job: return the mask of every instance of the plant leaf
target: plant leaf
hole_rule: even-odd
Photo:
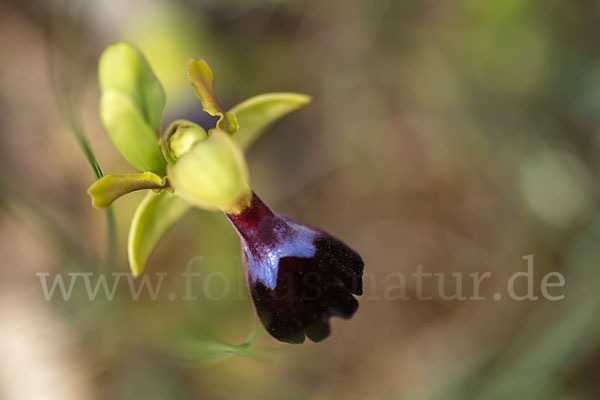
[[[126,43],[118,43],[108,47],[100,57],[98,70],[100,89],[102,94],[100,104],[100,117],[107,134],[117,149],[128,162],[141,172],[152,171],[164,176],[165,162],[160,151],[157,139],[165,103],[165,93],[161,85],[143,56],[135,47]]]
[[[110,91],[103,94],[100,103],[100,117],[106,131],[112,142],[126,160],[139,171],[152,171],[164,177],[166,163],[161,153],[154,131],[144,120],[142,115],[130,97],[119,92]]]
[[[203,365],[209,365],[237,355],[256,359],[264,357],[264,351],[251,348],[255,342],[265,331],[261,327],[257,327],[244,343],[239,345],[231,344],[225,341],[208,336],[199,336],[184,333],[176,336],[170,342],[174,344],[170,347],[174,356],[199,363]]]
[[[146,189],[161,189],[167,186],[166,180],[151,172],[146,172],[141,174],[119,175],[108,175],[104,176],[91,185],[87,192],[92,198],[92,203],[94,207],[101,208],[106,208],[112,204],[115,200],[123,195],[137,190]]]
[[[188,77],[191,84],[194,88],[197,96],[201,100],[204,110],[211,115],[221,117],[217,123],[217,127],[231,134],[235,133],[238,129],[238,125],[235,117],[225,112],[218,100],[214,87],[214,77],[212,71],[205,60],[190,59],[188,63]]]
[[[270,126],[275,122],[284,116],[310,103],[312,97],[297,93],[283,92],[277,93],[268,93],[255,96],[248,99],[240,103],[231,109],[228,113],[235,116],[239,125],[239,129],[234,136],[234,140],[244,149],[248,147]]]
[[[164,191],[159,194],[149,192],[139,205],[131,222],[128,240],[128,255],[130,268],[132,273],[136,277],[142,273],[146,263],[156,245],[166,232],[191,206],[179,197],[173,194]]]

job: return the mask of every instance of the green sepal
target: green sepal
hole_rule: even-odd
[[[248,148],[265,130],[275,122],[286,115],[308,104],[312,100],[310,96],[302,94],[286,92],[280,92],[276,93],[268,93],[254,96],[240,103],[227,112],[235,116],[239,125],[239,129],[233,137],[236,143],[244,149]]]
[[[154,249],[159,241],[173,224],[180,219],[183,215],[191,206],[178,196],[165,191],[158,194],[149,192],[138,206],[133,217],[130,227],[128,239],[128,258],[130,267],[132,274],[136,277],[142,273],[146,263]]]
[[[201,100],[204,110],[211,115],[220,117],[217,123],[218,128],[230,134],[236,133],[239,126],[235,117],[225,111],[219,102],[214,87],[214,77],[212,71],[205,60],[190,59],[188,63],[188,77],[191,84],[194,87],[197,97]]]
[[[195,144],[192,148],[180,157],[175,164],[168,164],[167,169],[170,184],[177,194],[193,205],[205,209],[230,211],[245,206],[250,196],[249,180],[246,162],[242,150],[234,142],[230,135],[218,129],[212,129],[208,138]]]
[[[107,134],[114,145],[124,158],[134,167],[141,172],[152,171],[160,175],[164,175],[166,163],[161,154],[157,139],[165,103],[165,94],[161,84],[155,76],[142,54],[134,47],[126,43],[118,43],[108,47],[100,58],[98,70],[101,94],[100,107],[100,118]]]
[[[151,171],[164,176],[166,163],[161,153],[155,131],[145,122],[139,110],[132,101],[130,97],[119,92],[108,92],[102,95],[100,103],[100,117],[104,127],[111,141],[124,158],[135,168],[140,172]]]
[[[98,70],[100,89],[102,94],[113,91],[125,94],[131,98],[152,130],[156,132],[160,126],[166,100],[164,89],[141,52],[133,45],[123,42],[119,42],[107,47],[100,57]]]
[[[119,175],[107,175],[102,177],[89,187],[88,192],[92,199],[92,206],[99,208],[107,208],[117,199],[123,195],[138,190],[147,189],[160,190],[167,187],[166,179],[159,176],[151,172],[146,172],[141,174]]]

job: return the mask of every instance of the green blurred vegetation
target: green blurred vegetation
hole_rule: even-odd
[[[598,180],[600,169],[600,6],[592,0],[388,1],[294,0],[131,2],[66,0],[54,2],[8,0],[0,5],[0,346],[0,398],[99,399],[451,399],[588,400],[600,398],[599,253],[600,230]],[[366,261],[365,292],[357,315],[350,321],[334,320],[331,338],[321,343],[290,347],[261,334],[247,294],[236,234],[221,214],[193,210],[160,243],[145,271],[155,283],[157,273],[167,272],[158,300],[132,300],[126,283],[120,284],[113,300],[88,301],[83,284],[75,287],[71,301],[44,301],[37,274],[127,272],[125,241],[129,222],[143,194],[134,193],[115,202],[119,246],[113,262],[108,253],[106,216],[92,208],[85,189],[96,179],[73,135],[86,140],[104,174],[133,172],[104,136],[98,114],[97,60],[106,45],[124,39],[139,46],[165,86],[167,105],[163,128],[174,118],[186,118],[207,126],[216,121],[203,113],[185,75],[189,57],[206,58],[215,74],[217,92],[226,109],[255,94],[274,91],[295,91],[313,96],[311,105],[273,126],[248,152],[252,188],[275,209],[326,229],[358,250]],[[409,276],[420,264],[428,272],[492,272],[494,277],[481,286],[485,301],[443,301],[430,286],[433,301],[385,299],[393,272]],[[524,264],[523,255],[535,256],[535,288],[547,272],[556,271],[565,275],[565,300],[524,302],[491,299]],[[225,274],[232,287],[225,298],[215,301],[203,295],[204,278],[192,280],[197,301],[169,300],[166,293],[185,293],[184,272],[189,261],[204,277],[216,272]],[[209,281],[211,293],[220,293],[224,280]],[[415,298],[412,283],[407,294]]]

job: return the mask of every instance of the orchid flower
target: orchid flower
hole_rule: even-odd
[[[134,276],[140,276],[152,251],[165,232],[192,206],[224,212],[240,237],[247,281],[256,312],[268,332],[278,340],[291,343],[302,343],[307,335],[313,342],[326,338],[330,332],[329,320],[333,315],[349,319],[359,307],[355,295],[362,295],[363,262],[360,256],[341,241],[318,229],[273,211],[250,189],[247,166],[242,149],[246,148],[273,122],[310,102],[310,97],[293,93],[272,93],[255,96],[225,112],[215,93],[213,73],[205,61],[192,59],[188,65],[189,79],[206,112],[219,118],[215,128],[206,131],[191,121],[181,120],[173,121],[162,134],[160,128],[165,102],[165,92],[141,53],[128,43],[116,43],[105,50],[99,61],[99,78],[101,91],[100,116],[106,132],[114,145],[139,174],[107,175],[95,182],[88,190],[94,206],[104,209],[121,196],[134,190],[151,189],[138,207],[132,220],[128,242],[129,265]]]

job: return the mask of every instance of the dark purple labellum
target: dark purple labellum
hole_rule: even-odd
[[[306,334],[313,342],[322,340],[330,334],[329,319],[332,315],[350,319],[358,307],[358,302],[353,295],[362,295],[363,261],[359,255],[343,243],[324,232],[273,212],[254,192],[249,206],[239,214],[228,216],[241,238],[248,285],[258,316],[268,332],[278,340],[291,343],[303,343]]]

